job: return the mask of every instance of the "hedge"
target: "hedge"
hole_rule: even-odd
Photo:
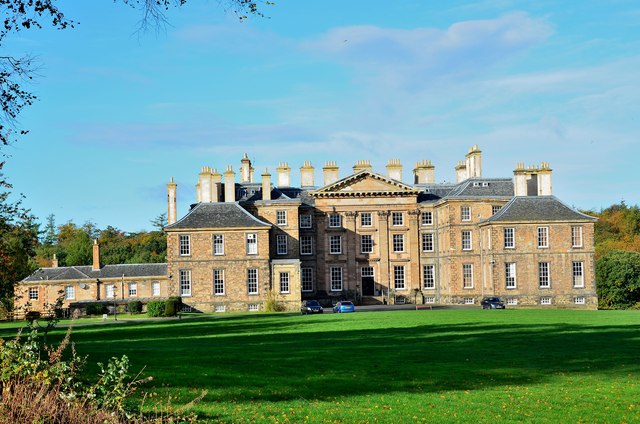
[[[164,301],[150,301],[147,305],[147,315],[150,317],[161,317],[165,316],[166,302]]]

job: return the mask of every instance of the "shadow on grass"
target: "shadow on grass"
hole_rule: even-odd
[[[159,387],[168,386],[178,391],[178,401],[193,398],[193,389],[209,389],[205,402],[316,400],[332,400],[350,396],[404,392],[435,392],[451,390],[477,390],[497,386],[542,384],[557,375],[581,373],[616,375],[638,374],[640,370],[640,325],[591,325],[514,322],[507,325],[501,322],[465,322],[443,323],[432,319],[404,324],[398,321],[376,319],[368,322],[365,317],[349,321],[339,317],[301,317],[281,316],[241,316],[218,319],[137,323],[118,326],[82,327],[72,336],[80,353],[90,355],[90,363],[102,361],[111,356],[127,354],[136,368],[147,366],[146,373],[154,376],[154,384]]]

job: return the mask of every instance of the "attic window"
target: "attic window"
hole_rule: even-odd
[[[478,182],[473,182],[473,187],[479,187],[480,185],[480,183]]]
[[[484,187],[488,187],[489,186],[489,182],[482,182],[482,186]]]

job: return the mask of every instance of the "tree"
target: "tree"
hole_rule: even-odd
[[[596,266],[597,296],[598,294],[599,307],[609,309],[621,309],[630,307],[640,302],[640,253],[624,251],[611,251],[597,261]]]
[[[162,231],[163,229],[167,224],[168,223],[167,218],[167,213],[162,213],[152,220],[150,221],[153,227],[158,231]]]

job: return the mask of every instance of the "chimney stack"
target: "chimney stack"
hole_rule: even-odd
[[[552,170],[548,162],[542,162],[540,166],[533,166],[525,167],[524,163],[518,163],[514,172],[514,192],[515,196],[545,196],[552,195]]]
[[[172,176],[169,183],[167,184],[168,202],[167,218],[168,226],[176,222],[177,216],[177,201],[176,197],[177,191],[177,184],[173,183],[175,182]]]
[[[301,188],[308,188],[315,187],[314,182],[314,167],[312,166],[310,161],[305,161],[303,165],[300,169],[300,182]]]
[[[221,196],[222,178],[222,174],[219,173],[215,167],[211,171],[211,176],[212,198],[212,202],[220,202]]]
[[[466,165],[464,161],[459,161],[456,166],[455,168],[456,174],[456,182],[458,183],[463,181],[467,179],[468,178],[467,173],[467,169]]]
[[[92,271],[96,271],[100,270],[100,251],[98,241],[98,239],[94,239],[93,248],[93,258]]]
[[[226,203],[231,203],[235,202],[235,173],[232,169],[232,165],[228,165],[226,170],[224,173],[224,194]]]
[[[291,187],[290,180],[290,168],[287,162],[280,162],[279,166],[276,169],[277,173],[277,177],[278,187]]]
[[[414,175],[414,184],[431,184],[435,183],[435,167],[432,165],[430,160],[423,160],[419,162],[416,162],[416,166],[413,171]]]
[[[247,183],[251,182],[251,162],[249,158],[248,157],[247,153],[244,153],[244,157],[241,161],[241,172],[240,170],[241,178],[241,183]]]
[[[271,200],[271,174],[269,173],[267,168],[266,167],[264,173],[260,176],[262,176],[262,199],[263,201],[267,201]]]
[[[57,255],[54,252],[51,262],[51,267],[54,268],[58,268],[59,266]]]
[[[207,166],[203,166],[201,171],[199,174],[200,201],[201,202],[209,203],[213,201],[212,198],[212,187],[211,168]]]
[[[335,161],[327,161],[323,169],[324,185],[326,186],[332,184],[337,181],[338,181],[339,177],[339,168]]]
[[[372,171],[372,167],[369,161],[370,160],[358,160],[354,166],[352,167],[354,173],[358,173],[364,170]]]
[[[399,159],[390,159],[386,167],[387,177],[398,181],[402,181],[402,166]]]
[[[482,161],[481,152],[478,147],[478,145],[474,145],[469,151],[466,156],[466,162],[467,178],[482,177]]]

